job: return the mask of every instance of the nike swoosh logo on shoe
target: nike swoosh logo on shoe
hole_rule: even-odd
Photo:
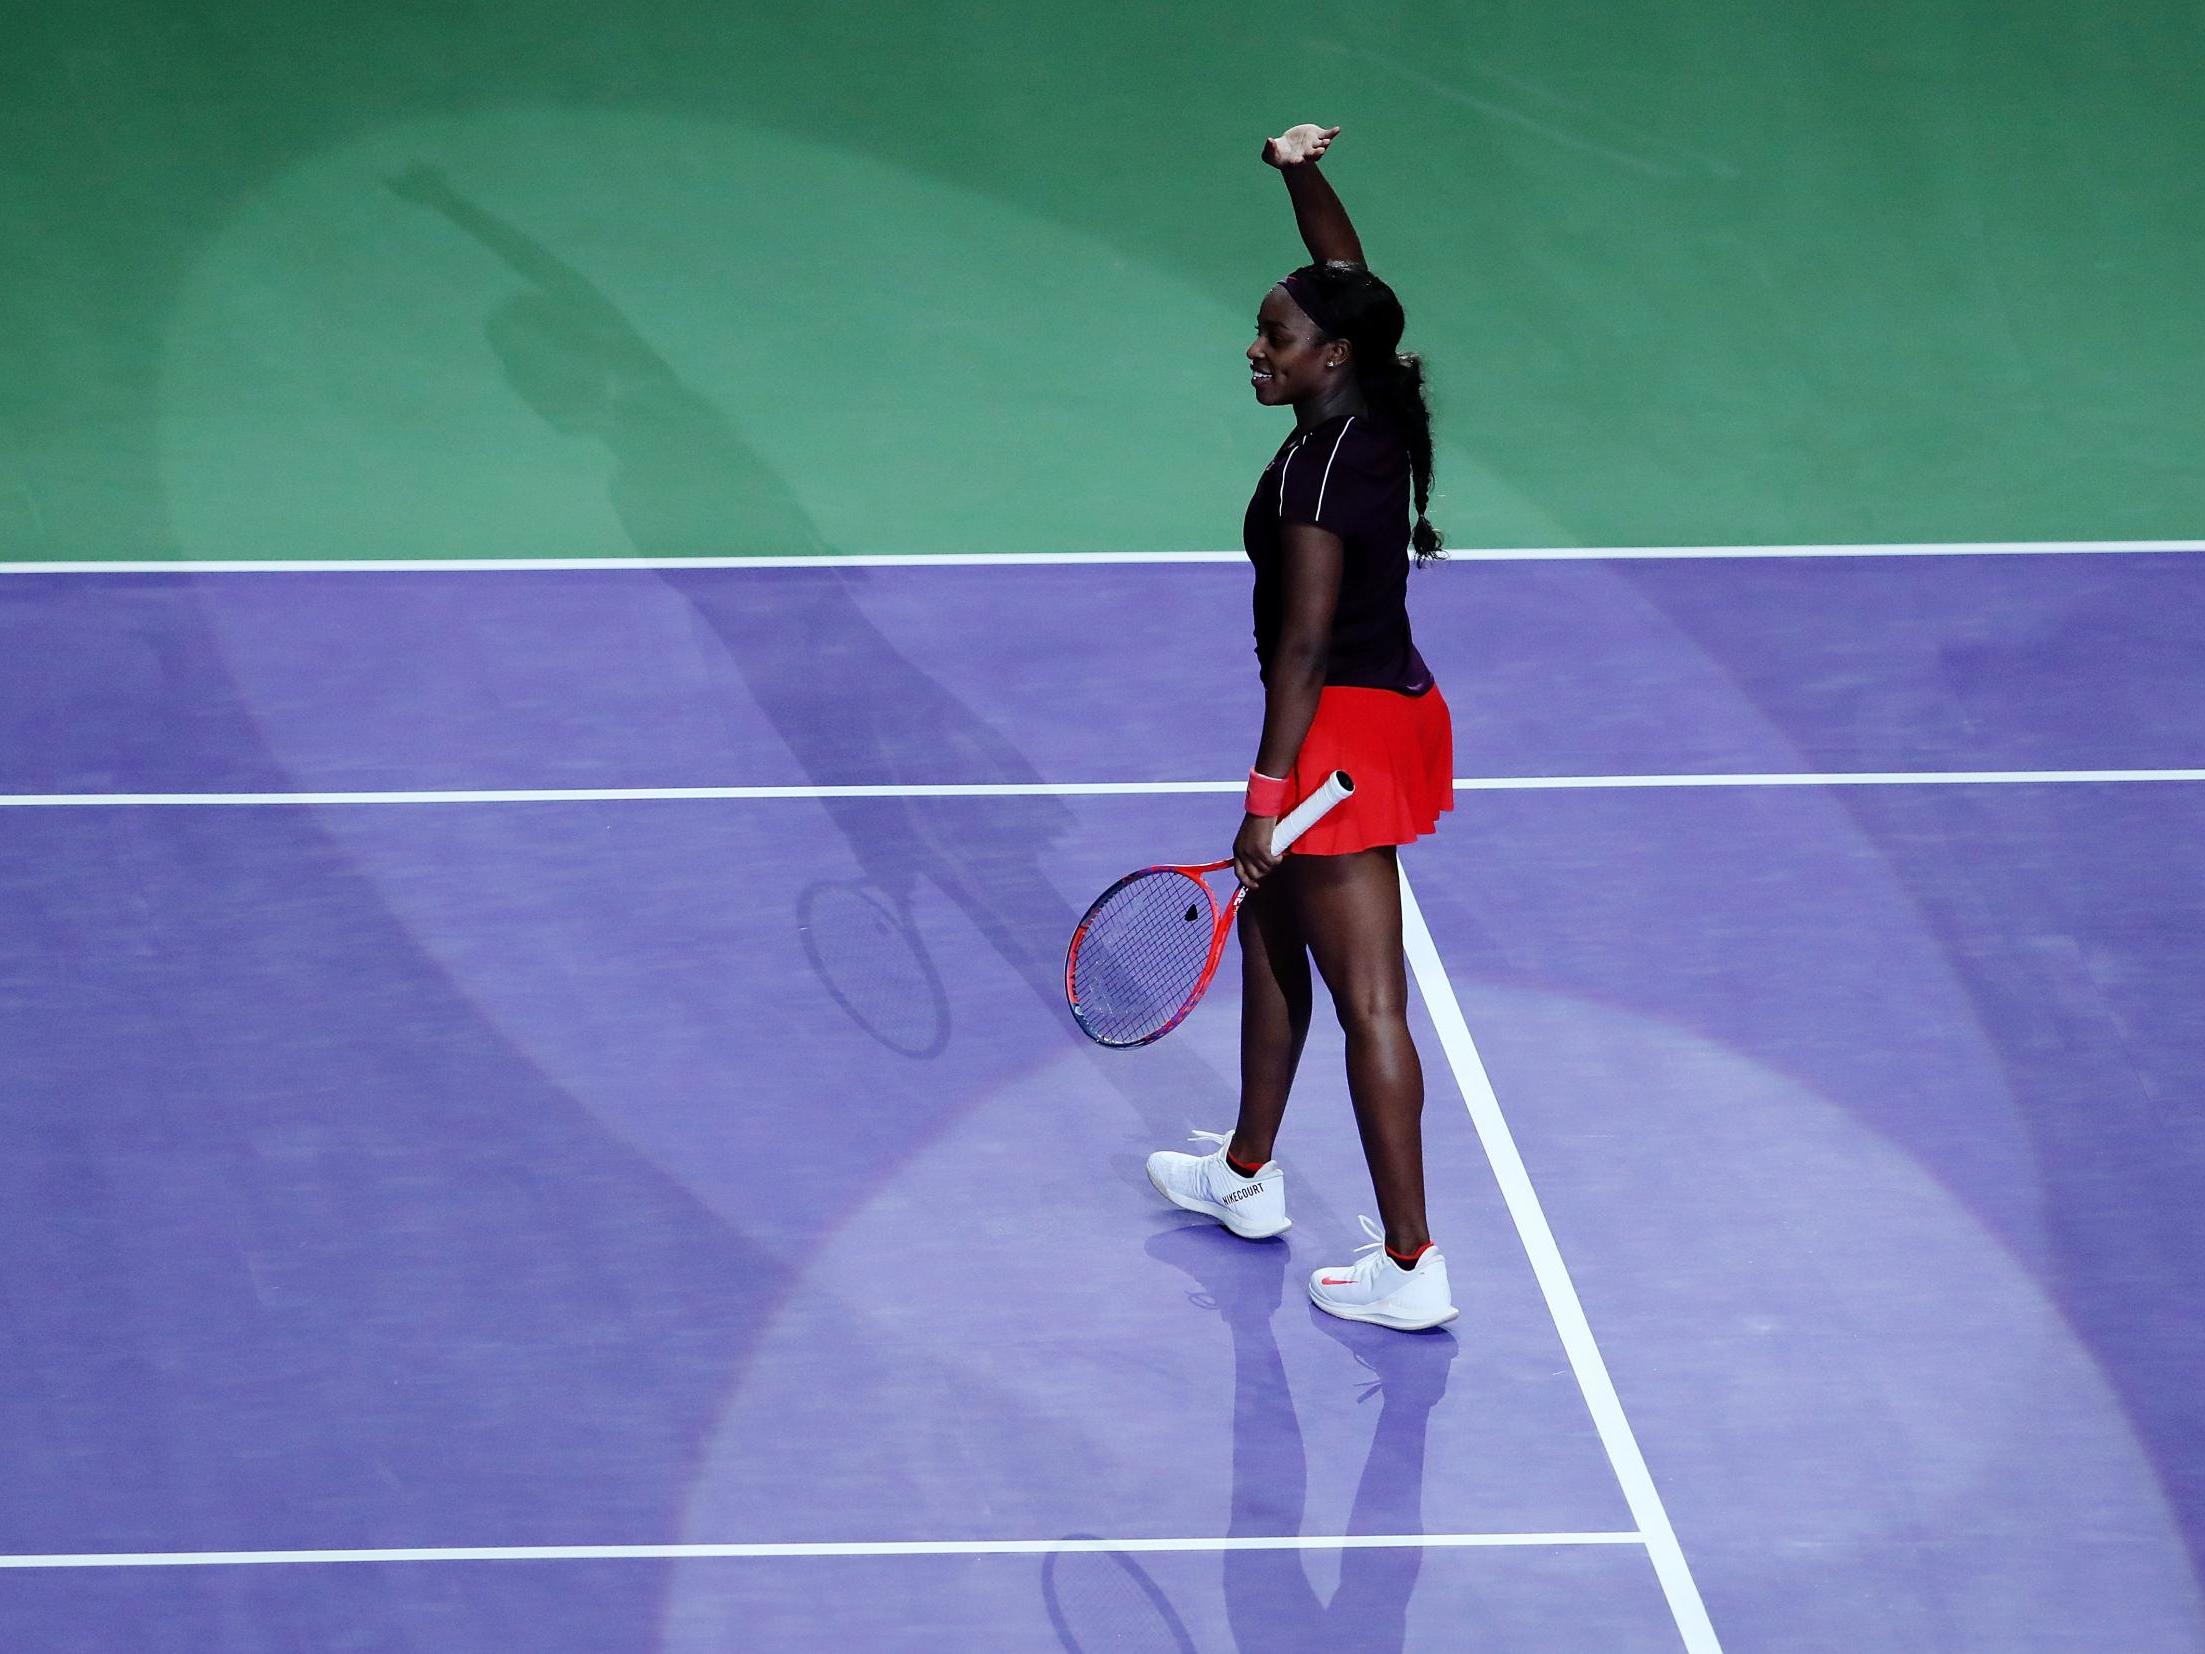
[[[1320,1279],[1320,1284],[1333,1286],[1340,1285],[1354,1284],[1353,1278],[1333,1278],[1325,1277]]]

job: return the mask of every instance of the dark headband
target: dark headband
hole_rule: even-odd
[[[1345,329],[1339,324],[1335,314],[1312,284],[1291,273],[1277,283],[1318,328],[1322,336],[1333,339],[1346,338]]]

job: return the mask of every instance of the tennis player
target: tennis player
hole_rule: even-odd
[[[1240,1105],[1235,1131],[1207,1156],[1163,1151],[1148,1161],[1152,1182],[1178,1206],[1212,1216],[1240,1236],[1263,1239],[1286,1230],[1285,1178],[1273,1150],[1312,1014],[1311,962],[1324,979],[1345,1033],[1348,1083],[1383,1225],[1359,1262],[1315,1271],[1308,1293],[1328,1313],[1413,1331],[1455,1318],[1444,1259],[1427,1230],[1421,1143],[1422,1069],[1408,1026],[1397,847],[1431,831],[1452,802],[1452,735],[1448,707],[1413,643],[1405,599],[1410,564],[1439,556],[1442,539],[1427,519],[1433,448],[1419,357],[1398,352],[1405,316],[1392,290],[1369,271],[1352,223],[1318,163],[1340,129],[1300,125],[1265,143],[1262,158],[1282,174],[1311,263],[1287,276],[1264,296],[1247,356],[1257,403],[1293,409],[1296,425],[1261,477],[1244,517],[1244,547],[1254,569],[1255,646],[1265,690],[1265,717],[1234,853],[1236,874],[1249,889],[1237,923],[1243,961]],[[1268,852],[1276,821],[1336,768],[1353,777],[1355,792],[1316,824],[1283,860]]]

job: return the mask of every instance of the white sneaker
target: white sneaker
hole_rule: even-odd
[[[1310,1300],[1320,1309],[1344,1319],[1364,1321],[1402,1330],[1424,1330],[1457,1319],[1443,1257],[1436,1247],[1424,1251],[1413,1269],[1404,1269],[1385,1252],[1382,1230],[1365,1215],[1358,1220],[1371,1241],[1359,1251],[1367,1254],[1350,1266],[1317,1270],[1309,1279]]]
[[[1189,1139],[1214,1142],[1220,1146],[1208,1156],[1171,1151],[1156,1151],[1147,1161],[1148,1176],[1159,1192],[1179,1207],[1215,1218],[1237,1236],[1253,1239],[1274,1237],[1292,1226],[1285,1212],[1284,1173],[1275,1160],[1266,1163],[1253,1178],[1245,1178],[1224,1164],[1230,1135],[1198,1130]]]

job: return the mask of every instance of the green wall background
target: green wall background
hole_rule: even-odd
[[[1344,125],[1330,170],[1432,363],[1441,400],[1439,522],[1458,546],[2190,537],[2205,533],[2205,320],[2197,275],[2205,249],[2205,7],[2154,0],[1767,7],[1716,0],[1387,5],[1265,15],[1243,5],[752,5],[320,6],[76,0],[0,19],[0,558],[503,556],[1220,548],[1235,544],[1244,491],[1285,426],[1249,401],[1239,358],[1262,289],[1301,255],[1260,137],[1302,117]]]

